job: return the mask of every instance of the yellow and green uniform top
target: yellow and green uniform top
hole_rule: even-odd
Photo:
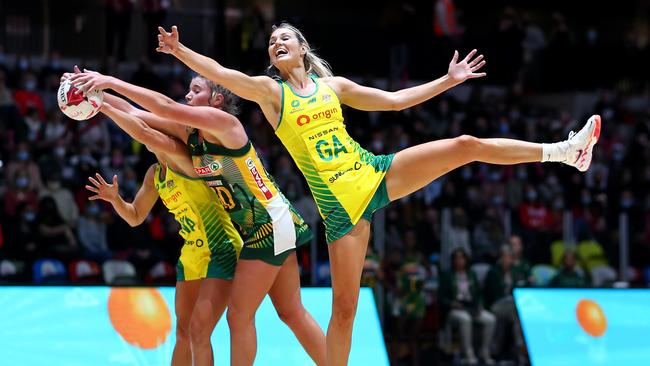
[[[317,204],[321,216],[328,227],[327,234],[329,242],[341,236],[345,232],[332,232],[332,228],[339,230],[349,230],[350,226],[356,224],[366,211],[379,187],[392,160],[392,156],[376,156],[364,149],[349,136],[345,126],[340,102],[335,92],[324,82],[315,76],[311,76],[316,86],[315,91],[306,97],[296,94],[289,84],[279,80],[282,90],[282,107],[276,133],[305,177]]]
[[[233,221],[237,226],[244,241],[241,258],[271,260],[270,257],[277,256],[309,240],[313,235],[303,220],[280,191],[262,164],[251,142],[238,149],[231,149],[202,139],[197,129],[188,138],[188,144],[196,174],[213,189]]]
[[[154,184],[163,203],[174,216],[182,228],[179,233],[184,240],[177,268],[177,276],[179,280],[191,280],[209,277],[214,278],[233,279],[237,259],[242,247],[242,241],[229,216],[219,202],[215,192],[206,186],[200,179],[187,177],[168,168],[164,170],[158,163],[155,168]]]

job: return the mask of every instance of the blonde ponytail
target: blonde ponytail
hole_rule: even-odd
[[[272,31],[279,29],[287,29],[294,33],[299,43],[307,49],[303,59],[304,66],[307,74],[314,74],[321,78],[328,77],[332,77],[333,73],[329,64],[321,58],[313,51],[300,30],[288,23],[282,22],[281,24],[272,26]],[[268,70],[271,76],[280,80],[279,71],[275,66],[269,65]]]

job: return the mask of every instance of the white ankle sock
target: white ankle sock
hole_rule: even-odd
[[[569,146],[567,141],[561,141],[563,142],[551,143],[542,143],[542,157],[541,162],[563,162],[567,160],[567,153]]]

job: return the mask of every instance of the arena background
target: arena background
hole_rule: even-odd
[[[346,109],[344,113],[350,134],[374,153],[390,153],[421,142],[467,134],[483,137],[511,137],[534,141],[559,141],[593,114],[601,114],[604,126],[591,168],[585,175],[559,163],[506,167],[472,164],[442,177],[414,195],[393,203],[376,215],[363,281],[372,291],[391,365],[450,364],[464,362],[458,333],[448,320],[447,280],[452,250],[463,248],[469,255],[469,264],[481,283],[480,293],[486,310],[510,294],[501,292],[500,258],[515,247],[515,262],[531,267],[516,285],[526,287],[647,287],[650,282],[650,74],[650,1],[586,2],[556,1],[319,1],[211,1],[203,0],[1,1],[0,15],[0,282],[0,304],[8,303],[14,285],[25,285],[37,297],[43,284],[172,286],[180,242],[177,225],[159,202],[143,225],[131,229],[108,205],[88,203],[84,183],[89,174],[118,175],[124,196],[132,197],[154,157],[102,116],[80,123],[67,119],[57,108],[54,97],[61,73],[76,65],[110,74],[183,100],[191,73],[170,56],[154,52],[156,25],[178,25],[183,44],[251,75],[264,73],[268,62],[266,47],[271,25],[285,19],[300,28],[317,52],[331,64],[335,73],[365,84],[393,90],[443,76],[455,48],[463,55],[475,48],[485,55],[487,78],[467,82],[423,104],[401,112],[362,112]],[[303,178],[255,105],[244,103],[241,118],[272,176],[318,234],[310,247],[299,251],[303,287],[328,287],[329,273],[323,228]],[[495,359],[513,364],[529,362],[527,348],[515,337],[518,327],[503,325],[500,317],[490,351]],[[474,344],[481,344],[481,327],[475,326]],[[523,326],[529,349],[532,331]],[[595,364],[621,364],[610,358]],[[0,344],[0,358],[11,350]],[[51,315],[39,321],[56,322],[56,315]]]

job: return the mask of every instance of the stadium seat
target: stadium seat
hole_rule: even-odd
[[[10,283],[19,281],[23,278],[25,263],[21,261],[17,261],[5,259],[0,261],[0,283]]]
[[[152,284],[173,284],[176,280],[176,271],[173,265],[169,263],[164,261],[160,261],[153,266],[149,271],[145,279],[147,283]]]
[[[556,267],[561,267],[562,258],[566,249],[564,241],[560,240],[556,240],[551,243],[551,248],[550,246],[551,254],[551,264]]]
[[[611,267],[607,266],[599,266],[594,268],[590,271],[593,286],[597,287],[606,286],[610,286],[615,282],[617,278],[617,274],[615,270]]]
[[[555,267],[545,264],[539,264],[532,267],[531,272],[532,276],[534,280],[534,285],[541,287],[548,286],[548,285],[553,277],[557,272],[557,270]]]
[[[97,262],[90,260],[76,260],[69,263],[69,274],[71,282],[84,283],[99,283],[103,282],[101,270]]]
[[[599,243],[593,240],[585,240],[578,243],[577,249],[577,253],[579,261],[586,270],[590,271],[595,268],[598,267],[608,266],[609,264],[602,247]]]
[[[104,280],[108,285],[133,285],[138,283],[137,273],[135,268],[132,263],[124,260],[108,260],[102,265]]]
[[[60,283],[67,282],[67,273],[64,264],[60,261],[56,259],[40,259],[35,262],[33,266],[33,276],[34,282],[39,283]]]
[[[10,277],[13,276],[17,275],[18,271],[16,264],[12,261],[5,259],[1,261],[0,262],[0,278]]]

